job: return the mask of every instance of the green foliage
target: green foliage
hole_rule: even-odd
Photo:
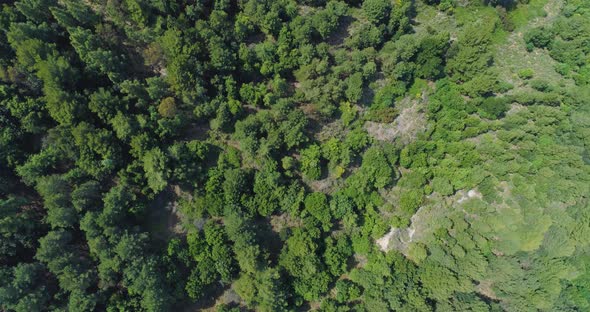
[[[414,212],[419,208],[421,204],[423,199],[423,195],[422,190],[412,189],[405,191],[401,194],[400,199],[400,208],[404,213],[408,213],[410,214]]]
[[[362,94],[363,81],[361,73],[356,73],[347,79],[347,88],[345,92],[345,94],[348,100],[353,103],[357,103],[360,99]]]
[[[340,18],[346,15],[348,8],[343,2],[333,1],[329,1],[326,5],[325,9],[320,10],[313,15],[311,19],[311,23],[313,27],[319,34],[323,38],[327,38],[339,25]]]
[[[396,98],[404,94],[405,90],[405,84],[398,82],[393,84],[385,86],[377,91],[372,107],[376,108],[380,108],[391,107],[394,105]]]
[[[258,114],[248,116],[248,118],[237,122],[235,126],[234,138],[240,142],[241,149],[249,156],[253,157],[257,155],[268,156],[273,152],[292,148],[298,146],[307,141],[307,138],[303,132],[307,122],[305,115],[299,110],[288,111],[289,106],[282,106],[276,114],[271,114],[267,111],[263,111]]]
[[[533,47],[540,48],[545,48],[550,44],[552,40],[554,35],[551,29],[547,29],[542,27],[540,28],[534,28],[529,31],[524,35],[524,39],[527,45],[527,50],[532,51]]]
[[[441,194],[446,196],[450,195],[454,193],[454,189],[449,180],[443,177],[435,177],[432,181],[432,186],[434,191]]]
[[[286,300],[287,299],[287,295],[284,291],[281,277],[278,271],[274,269],[268,269],[253,275],[242,275],[236,282],[236,291],[249,305],[254,306],[254,304],[259,311],[286,311],[288,304]]]
[[[322,193],[315,192],[308,195],[305,199],[304,203],[306,212],[319,221],[325,231],[329,231],[331,224],[331,219],[330,210],[328,205],[328,201],[326,195]]]
[[[508,99],[504,98],[496,97],[491,97],[484,99],[480,106],[481,112],[482,117],[493,119],[501,118],[505,112],[509,109],[509,104]]]
[[[5,2],[0,9],[0,111],[0,311],[165,311],[190,309],[280,311],[583,311],[589,310],[590,219],[588,215],[590,123],[589,2],[582,0],[545,1],[359,0],[194,1],[132,0],[114,1],[22,0]]]
[[[493,59],[489,50],[489,46],[492,40],[492,35],[495,30],[495,20],[487,20],[475,25],[469,25],[461,34],[456,42],[449,49],[448,54],[449,54],[446,67],[446,71],[453,80],[463,82],[467,81],[473,78],[478,74],[484,72],[487,68],[492,63]]]
[[[52,169],[58,165],[59,161],[58,155],[59,151],[54,148],[46,148],[39,153],[31,156],[26,162],[17,168],[17,172],[22,178],[24,183],[29,185],[33,185],[39,178],[50,173]]]
[[[171,175],[176,180],[190,185],[194,185],[198,182],[203,179],[204,172],[205,170],[203,162],[205,161],[210,148],[207,144],[197,140],[179,143],[172,145],[169,149],[172,170]]]
[[[348,259],[353,254],[352,246],[350,242],[346,236],[342,236],[335,239],[330,238],[329,236],[326,240],[326,249],[324,254],[325,262],[329,269],[331,274],[337,277],[347,272],[348,270]]]
[[[226,283],[230,281],[235,270],[233,260],[231,256],[231,249],[227,246],[225,234],[222,227],[213,223],[206,223],[203,233],[199,232],[188,233],[187,240],[190,257],[200,265],[194,267],[191,273],[191,277],[186,284],[186,291],[190,297],[196,299],[202,296],[206,290],[207,286],[220,279]]]
[[[175,116],[177,112],[177,109],[174,98],[170,97],[167,97],[162,100],[158,106],[158,111],[160,115],[167,118],[171,118]]]
[[[534,76],[534,72],[532,69],[526,68],[528,69],[523,69],[518,72],[518,76],[522,79],[530,79]]]
[[[77,215],[70,203],[70,187],[65,179],[61,176],[56,175],[52,175],[40,179],[37,185],[37,190],[44,200],[44,205],[47,210],[47,220],[53,228],[64,228],[73,227],[76,221]]]
[[[166,164],[167,158],[165,154],[158,148],[154,148],[146,153],[143,159],[143,167],[147,180],[148,185],[155,194],[163,190],[167,185],[168,168]]]
[[[48,291],[47,286],[43,278],[45,271],[43,267],[40,263],[23,263],[3,272],[3,282],[0,288],[0,298],[2,302],[2,308],[17,311],[39,311],[47,307],[50,303],[51,297]]]
[[[366,181],[377,189],[386,187],[393,182],[396,177],[395,173],[392,168],[395,162],[392,163],[385,151],[377,147],[371,147],[364,154],[360,171],[368,181]]]
[[[318,234],[313,231],[309,232],[301,229],[295,229],[294,233],[286,242],[280,256],[280,263],[294,279],[293,285],[296,294],[306,300],[317,300],[321,294],[327,291],[330,280],[329,274],[325,270],[321,259],[316,253],[319,246],[315,241]]]
[[[392,6],[390,1],[380,0],[364,0],[362,6],[362,8],[368,20],[375,24],[380,24],[388,18],[391,10]]]
[[[349,102],[345,102],[340,105],[341,117],[341,119],[345,126],[347,126],[353,121],[354,121],[357,116],[358,111],[356,107],[354,106]]]
[[[316,180],[321,177],[321,163],[320,165],[321,150],[319,146],[315,145],[312,145],[307,148],[301,151],[301,157],[300,161],[301,165],[301,171],[304,176],[309,179]]]

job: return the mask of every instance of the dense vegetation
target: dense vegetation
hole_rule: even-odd
[[[7,0],[0,7],[0,311],[159,311],[212,309],[218,311],[590,311],[590,1],[582,0],[175,0]]]

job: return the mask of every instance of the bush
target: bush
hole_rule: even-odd
[[[480,106],[480,113],[483,117],[491,119],[496,119],[502,117],[509,107],[509,102],[507,98],[503,97],[491,97],[483,100]]]
[[[406,91],[406,84],[400,81],[395,81],[392,83],[387,85],[376,92],[374,100],[371,106],[373,108],[380,108],[393,107],[395,102],[396,98],[402,96]]]
[[[561,101],[561,95],[554,93],[543,93],[534,91],[536,92],[519,93],[511,97],[512,100],[518,103],[526,106],[529,105],[539,105],[556,106],[560,105]]]
[[[514,87],[512,84],[511,84],[507,82],[503,81],[500,81],[496,84],[494,92],[499,93],[505,93],[515,88]]]
[[[380,123],[390,123],[394,121],[395,119],[399,114],[399,113],[396,108],[391,107],[387,107],[389,108],[370,109],[366,112],[365,117],[366,120],[372,121]]]
[[[432,186],[434,191],[442,195],[447,196],[453,194],[454,190],[453,187],[450,182],[447,178],[439,177],[435,177],[432,181]]]
[[[552,29],[542,27],[532,29],[526,33],[525,32],[524,39],[527,46],[527,50],[532,51],[533,47],[540,48],[544,48],[548,46],[553,39],[554,35]]]
[[[525,79],[526,80],[530,79],[534,76],[534,72],[532,69],[528,68],[527,69],[523,69],[518,71],[518,75],[521,79]]]
[[[422,191],[417,189],[412,189],[410,190],[406,190],[401,194],[400,199],[400,209],[405,213],[412,214],[419,208],[422,203],[423,195]]]
[[[547,91],[552,91],[553,88],[550,86],[548,82],[543,80],[542,80],[537,79],[530,81],[529,85],[534,89],[538,91],[544,92]]]

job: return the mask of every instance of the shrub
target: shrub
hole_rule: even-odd
[[[480,106],[480,113],[483,117],[491,119],[496,119],[502,117],[503,115],[509,108],[508,99],[503,97],[491,97],[483,100],[482,104]]]
[[[167,118],[171,118],[175,116],[177,112],[177,108],[176,106],[175,99],[171,97],[168,97],[163,99],[160,103],[158,107],[158,111],[160,115]]]
[[[529,85],[534,89],[538,91],[544,92],[545,91],[552,91],[552,88],[547,81],[536,79],[534,80],[532,80]]]
[[[454,190],[453,187],[450,182],[447,178],[439,177],[435,177],[432,181],[432,186],[434,191],[440,194],[445,196],[453,194]]]
[[[534,76],[534,72],[532,69],[528,68],[524,69],[523,69],[519,71],[518,72],[518,76],[522,79],[526,79],[526,80],[530,79]]]
[[[400,208],[403,212],[407,213],[412,214],[419,208],[422,203],[423,198],[423,194],[421,190],[415,189],[410,189],[412,190],[407,190],[402,193],[400,197]]]
[[[527,50],[532,51],[533,47],[539,48],[543,48],[548,46],[551,42],[554,36],[553,31],[549,29],[542,27],[538,27],[540,28],[535,28],[525,33],[524,38],[527,46]]]

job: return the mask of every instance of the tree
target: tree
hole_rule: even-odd
[[[120,112],[118,112],[116,116],[109,121],[117,137],[122,140],[127,141],[130,139],[133,134],[137,133],[138,127],[136,120],[131,117],[129,117]]]
[[[83,212],[93,210],[97,210],[101,206],[102,202],[102,195],[101,188],[100,184],[96,181],[88,181],[76,187],[71,194],[72,202],[73,207],[79,212]]]
[[[225,283],[229,283],[233,276],[235,269],[230,249],[227,243],[226,233],[221,226],[212,222],[205,224],[203,232],[190,232],[187,239],[190,254],[195,262],[189,279],[186,285],[186,289],[190,297],[196,299],[200,297],[206,292],[206,288],[215,281],[219,279]]]
[[[0,284],[0,307],[7,310],[13,310],[18,312],[33,311],[40,311],[51,305],[51,293],[47,281],[44,277],[46,271],[42,264],[38,262],[32,263],[21,263],[7,270],[3,270],[3,278]]]
[[[544,48],[549,46],[553,39],[554,33],[553,29],[544,27],[537,27],[539,28],[534,28],[530,30],[524,34],[524,39],[527,45],[527,51],[531,51],[535,48]]]
[[[509,104],[507,98],[493,97],[485,98],[479,108],[482,110],[482,116],[488,118],[493,119],[497,119],[503,116],[505,112],[509,109]]]
[[[27,161],[20,166],[16,168],[17,172],[22,179],[25,184],[30,185],[34,185],[40,177],[50,174],[57,167],[59,163],[59,150],[53,147],[49,147],[44,149],[37,154],[31,155]]]
[[[387,0],[365,0],[362,4],[362,8],[364,13],[368,20],[375,24],[379,24],[385,21],[389,16],[390,12],[392,8],[391,2]]]
[[[451,195],[454,191],[453,187],[448,179],[443,177],[435,177],[432,181],[433,190],[436,192],[440,193],[442,195]]]
[[[0,231],[0,263],[13,265],[19,262],[24,262],[29,260],[34,253],[39,236],[43,234],[47,227],[42,222],[43,214],[37,209],[32,209],[30,201],[23,197],[15,197],[11,196],[4,200],[0,200],[0,224],[2,224]]]
[[[264,256],[261,249],[258,244],[255,234],[249,220],[237,212],[226,211],[226,222],[225,224],[228,238],[234,242],[233,250],[236,256],[235,257],[241,270],[243,273],[252,274],[258,271],[263,265]]]
[[[168,184],[167,180],[168,176],[168,169],[166,165],[168,160],[167,156],[157,147],[146,153],[143,157],[143,167],[147,180],[148,185],[154,193],[158,193],[164,189]]]
[[[96,92],[92,93],[89,98],[88,107],[92,112],[98,115],[98,117],[105,121],[111,120],[116,116],[118,111],[126,111],[127,108],[126,101],[113,94],[111,91],[103,88],[99,88]]]
[[[47,103],[47,109],[52,118],[61,124],[68,125],[84,116],[86,112],[86,106],[82,105],[82,97],[74,92],[68,92],[67,90],[74,81],[77,81],[78,71],[70,66],[70,62],[65,57],[59,56],[52,56],[45,60],[41,61],[34,65],[37,70],[37,75],[44,83],[43,89]]]
[[[413,214],[420,206],[422,202],[423,195],[421,190],[413,189],[409,189],[411,190],[403,191],[400,197],[400,209],[405,213]]]
[[[35,257],[40,261],[45,263],[50,272],[54,274],[58,279],[60,288],[68,292],[79,291],[85,291],[96,282],[96,273],[90,265],[88,259],[81,254],[71,232],[61,229],[50,231],[47,235],[39,240],[39,246]]]
[[[163,99],[160,103],[158,107],[158,112],[159,112],[161,116],[168,118],[172,118],[176,115],[177,111],[177,110],[174,98],[170,97],[168,97]]]
[[[320,162],[321,150],[318,145],[312,145],[307,148],[301,151],[301,157],[300,161],[301,165],[301,170],[304,176],[310,179],[315,180],[319,179],[321,176],[321,166]]]
[[[170,162],[172,164],[171,177],[176,180],[189,185],[195,185],[204,178],[205,169],[203,163],[209,151],[209,145],[197,140],[192,140],[194,141],[177,143],[173,145],[169,148]]]
[[[71,206],[70,197],[71,188],[62,176],[56,175],[51,175],[40,179],[37,185],[37,189],[44,201],[45,208],[47,209],[47,219],[53,228],[66,228],[73,227],[77,221],[78,216],[74,208]]]
[[[225,171],[225,179],[223,183],[223,191],[225,199],[225,203],[233,208],[236,207],[240,207],[242,203],[243,194],[250,191],[250,178],[246,172],[240,169],[229,169]]]
[[[281,253],[279,262],[295,280],[293,282],[295,293],[307,300],[313,300],[319,298],[321,294],[327,291],[330,280],[329,274],[325,270],[320,258],[316,254],[318,246],[313,237],[314,234],[301,229],[295,229],[292,236],[288,239]]]
[[[356,73],[347,79],[347,88],[345,92],[346,96],[349,101],[353,103],[357,103],[360,99],[362,95],[363,79],[362,73]]]
[[[0,311],[164,311],[206,306],[229,288],[241,298],[221,298],[217,310],[292,311],[306,309],[331,311],[590,311],[590,215],[588,211],[590,140],[590,0],[569,0],[551,7],[551,18],[543,19],[542,1],[422,0],[267,0],[237,1],[93,0],[12,0],[0,4],[0,176]],[[529,65],[540,56],[551,56],[555,64]],[[510,34],[513,21],[523,33],[524,42]],[[518,57],[493,64],[495,59],[517,52]],[[376,239],[389,239],[388,251],[382,251]]]
[[[311,19],[313,26],[322,38],[326,38],[338,27],[340,18],[345,15],[348,8],[344,3],[335,1],[329,1],[326,5],[325,9],[319,11],[314,14]]]
[[[308,195],[307,196],[304,203],[305,207],[305,211],[310,214],[319,221],[325,231],[329,231],[331,224],[331,217],[327,199],[326,194],[315,192]]]
[[[514,6],[519,1],[515,0],[484,0],[484,4],[485,3],[492,6],[502,6],[508,8]]]
[[[282,121],[280,124],[278,131],[286,148],[289,149],[300,146],[303,143],[307,142],[309,140],[305,134],[304,130],[308,123],[307,117],[305,115],[301,110],[295,109],[286,114],[286,120]]]
[[[115,54],[113,47],[103,47],[98,36],[92,33],[90,30],[79,27],[71,27],[67,29],[70,34],[70,42],[80,57],[86,64],[88,70],[108,76],[113,82],[118,83],[124,79],[123,72],[125,71],[126,63],[124,59],[121,59],[120,55]]]
[[[493,59],[488,49],[492,39],[491,37],[496,24],[491,21],[483,22],[481,26],[477,25],[469,26],[459,37],[456,43],[452,44],[449,50],[447,58],[446,71],[453,80],[463,82],[470,80],[478,74],[484,72],[489,66],[492,63]]]
[[[361,168],[361,173],[376,189],[382,188],[392,183],[395,178],[395,173],[392,168],[392,165],[386,156],[383,150],[375,146],[368,149],[363,156]]]
[[[258,284],[258,296],[259,307],[261,311],[285,311],[287,307],[287,299],[288,295],[285,291],[282,284],[282,279],[277,269],[267,269],[260,276]]]
[[[427,79],[436,79],[442,75],[444,68],[444,57],[449,47],[449,34],[444,32],[431,36],[424,37],[420,43],[419,52],[416,61],[418,67],[415,72],[416,76]]]
[[[348,261],[353,253],[352,246],[349,240],[346,236],[341,236],[335,239],[330,237],[326,238],[326,243],[325,241],[326,248],[324,254],[325,262],[330,271],[331,275],[338,277],[348,271]]]

